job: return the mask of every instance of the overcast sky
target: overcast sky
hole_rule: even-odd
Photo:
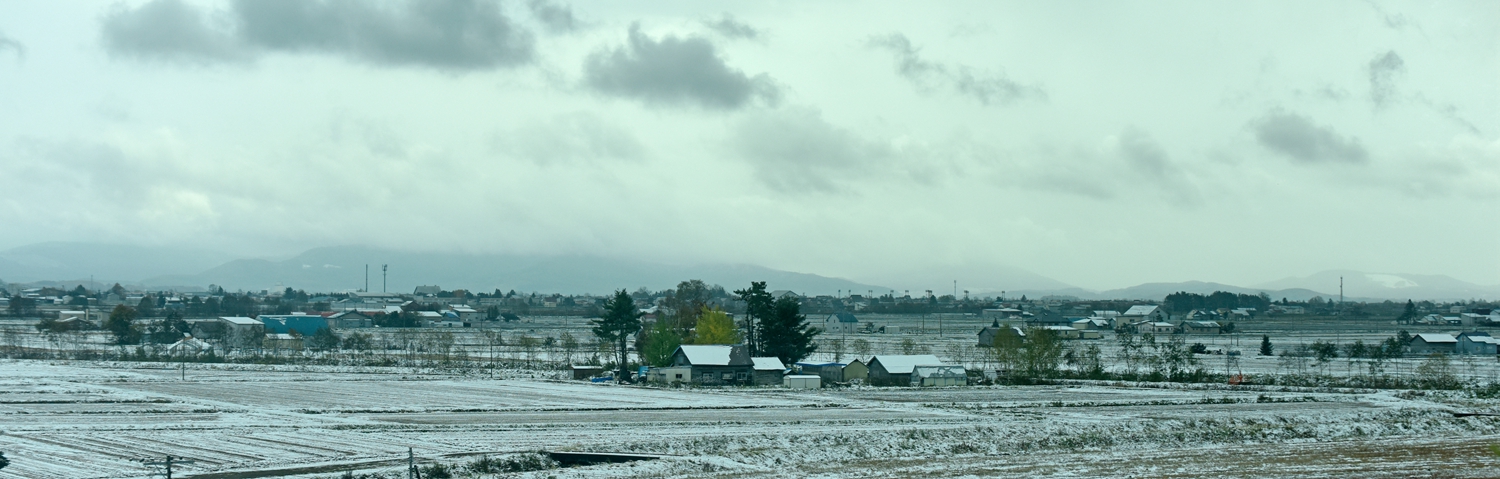
[[[143,2],[0,1],[0,248],[57,240],[159,245],[198,245],[250,255],[283,255],[318,246],[356,244],[414,250],[609,255],[679,263],[748,263],[882,284],[955,278],[978,289],[1013,267],[1094,289],[1193,279],[1247,285],[1329,269],[1441,274],[1488,285],[1500,278],[1500,2],[975,2],[971,3],[423,1],[155,1]]]

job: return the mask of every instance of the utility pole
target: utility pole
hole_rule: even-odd
[[[369,291],[369,287],[368,283],[369,279],[369,265],[365,263],[365,285],[363,291],[367,292]]]
[[[411,446],[408,449],[408,479],[415,479],[415,475],[417,472],[416,466],[414,464],[414,458]]]
[[[192,464],[196,461],[176,459],[172,456],[168,455],[163,462],[144,462],[143,465],[151,466],[158,465],[165,466],[166,470],[166,479],[172,479],[172,464]]]
[[[1341,310],[1344,302],[1344,279],[1341,275],[1340,280],[1340,296],[1339,305]]]
[[[386,281],[388,264],[382,264],[382,292],[385,293],[386,291],[386,286],[387,284]]]

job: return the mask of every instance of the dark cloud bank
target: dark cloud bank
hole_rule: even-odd
[[[444,0],[383,3],[348,0],[235,0],[227,11],[205,11],[177,0],[156,0],[136,8],[117,6],[103,19],[102,34],[105,49],[113,56],[174,62],[211,63],[248,61],[265,52],[321,53],[374,64],[424,67],[457,71],[490,69],[530,63],[535,53],[532,33],[518,27],[501,11],[499,2],[475,0]]]

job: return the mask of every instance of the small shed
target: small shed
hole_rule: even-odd
[[[788,368],[781,362],[779,358],[771,357],[752,357],[754,375],[752,384],[759,385],[773,385],[782,383],[782,378]]]
[[[844,381],[843,375],[846,364],[837,362],[821,363],[812,363],[802,362],[795,364],[800,371],[800,374],[809,375],[818,375],[828,382],[840,382]]]
[[[265,335],[263,347],[274,350],[279,350],[284,349],[298,351],[303,350],[304,342],[302,338],[288,333],[269,333]]]
[[[651,368],[647,377],[647,381],[668,384],[690,382],[692,379],[692,372],[690,367],[660,367],[656,368]]]
[[[930,387],[962,386],[967,384],[967,373],[963,367],[951,365],[941,366],[917,366],[913,368],[911,386]]]
[[[797,374],[799,375],[787,375],[783,377],[783,386],[788,388],[799,389],[817,389],[821,387],[821,377],[817,375]]]
[[[1073,328],[1081,330],[1104,330],[1111,329],[1109,320],[1101,318],[1086,318],[1073,321],[1071,325]]]
[[[1070,326],[1045,326],[1044,329],[1054,334],[1056,338],[1065,340],[1076,339],[1082,339],[1082,333],[1087,332],[1098,334],[1100,332],[1091,330],[1087,331],[1076,329]]]
[[[1221,326],[1217,321],[1187,321],[1182,323],[1182,328],[1185,333],[1196,334],[1216,334],[1220,332]]]
[[[866,363],[859,359],[854,359],[843,367],[842,377],[842,381],[847,382],[859,381],[862,382],[867,381],[869,377],[869,369]]]
[[[196,338],[188,337],[178,341],[167,347],[167,351],[173,354],[195,354],[207,352],[212,349],[212,345]]]
[[[599,375],[603,373],[603,367],[594,365],[572,365],[571,368],[573,375],[573,379],[578,380],[585,380]]]

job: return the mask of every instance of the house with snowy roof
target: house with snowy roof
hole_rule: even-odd
[[[869,366],[869,384],[880,386],[910,386],[914,383],[913,374],[918,366],[953,366],[943,362],[934,355],[878,355],[871,359]]]
[[[1497,354],[1497,346],[1500,346],[1500,338],[1494,337],[1485,332],[1477,331],[1461,332],[1455,339],[1455,350],[1458,354],[1471,355],[1486,355],[1493,356]]]
[[[1220,332],[1221,328],[1220,322],[1212,321],[1184,321],[1181,325],[1183,332],[1191,334],[1216,334]]]
[[[1178,329],[1177,325],[1169,322],[1159,321],[1144,321],[1131,324],[1138,334],[1143,334],[1147,333],[1156,334],[1169,334],[1176,333]]]
[[[179,355],[183,354],[192,355],[201,353],[205,353],[213,349],[212,345],[204,341],[191,337],[185,337],[168,346],[166,349],[170,354]]]
[[[1002,325],[996,319],[991,326],[981,329],[978,334],[978,347],[993,347],[996,337],[1002,335],[1008,335],[1013,338],[1022,340],[1025,336],[1025,332],[1019,327],[1008,325]]]
[[[821,327],[825,334],[851,334],[855,332],[860,321],[853,314],[846,311],[841,311],[830,315],[826,317]]]
[[[329,315],[328,319],[331,325],[336,329],[368,328],[373,327],[373,317],[358,311],[344,311]]]
[[[1133,305],[1120,315],[1121,320],[1133,323],[1142,321],[1159,322],[1166,322],[1169,318],[1165,311],[1156,305]]]
[[[673,353],[670,363],[672,368],[687,368],[690,372],[691,382],[708,385],[752,384],[756,363],[750,356],[745,345],[681,345]]]
[[[751,357],[754,372],[752,382],[756,385],[780,385],[783,381],[783,377],[787,371],[787,367],[777,357]]]
[[[803,362],[795,363],[796,368],[803,374],[821,376],[823,383],[836,383],[845,382],[852,379],[864,379],[868,374],[863,362],[857,358],[847,363],[837,362]],[[851,377],[846,377],[846,372],[848,372]]]
[[[1408,350],[1415,355],[1426,355],[1434,353],[1452,354],[1456,352],[1457,340],[1454,336],[1444,333],[1422,333],[1414,335],[1408,344]]]

